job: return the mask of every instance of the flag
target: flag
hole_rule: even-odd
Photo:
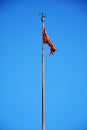
[[[45,43],[49,45],[50,49],[50,55],[54,55],[52,54],[57,51],[56,47],[54,46],[49,37],[46,31],[45,27],[44,26],[43,33],[43,43]]]

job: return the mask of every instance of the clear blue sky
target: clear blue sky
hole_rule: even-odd
[[[0,130],[41,130],[41,43],[42,39],[41,34],[41,21],[39,15],[40,11],[44,11],[46,15],[45,22],[46,29],[48,33],[51,40],[59,51],[52,56],[49,56],[49,47],[45,44],[45,79],[46,111],[46,130],[87,130],[87,2],[84,0],[78,0],[74,1],[62,0],[36,0],[23,1],[12,0],[0,0]]]

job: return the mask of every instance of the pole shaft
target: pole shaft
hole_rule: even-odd
[[[45,130],[45,92],[44,88],[45,90],[44,86],[45,88],[44,79],[44,47],[43,40],[43,36],[44,22],[44,18],[42,13],[42,130]]]

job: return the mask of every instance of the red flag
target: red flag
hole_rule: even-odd
[[[45,27],[44,26],[43,33],[43,43],[47,43],[49,45],[50,49],[50,55],[54,55],[52,54],[57,51],[56,47],[54,46],[49,37],[46,31]]]

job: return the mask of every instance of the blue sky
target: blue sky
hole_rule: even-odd
[[[47,0],[42,1],[40,0],[25,1],[9,0],[0,0],[0,130],[41,130],[41,46],[42,36],[41,28],[41,21],[39,15],[40,12],[44,11],[46,15],[45,22],[45,26],[49,36],[51,40],[59,51],[52,56],[49,56],[49,46],[45,45],[45,93],[46,102],[45,106],[46,118],[46,130],[87,130],[87,2],[79,0],[74,1],[60,0],[62,1],[52,0],[53,1]]]

